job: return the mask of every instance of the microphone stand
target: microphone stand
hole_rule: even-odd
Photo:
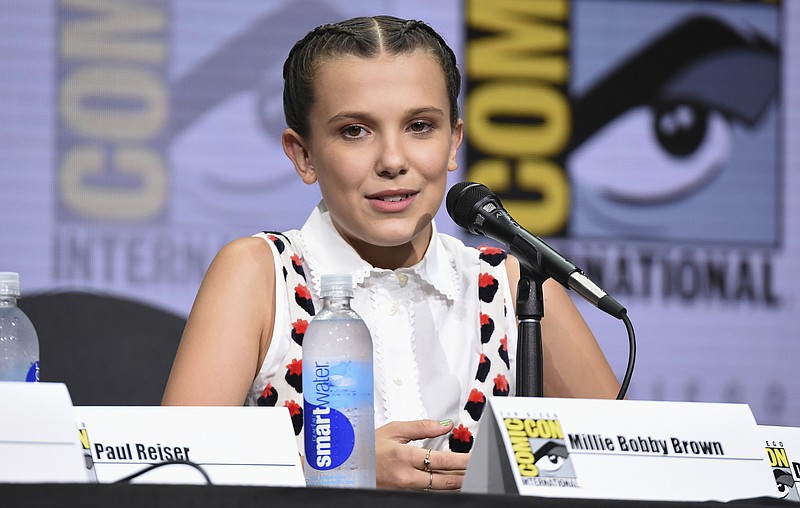
[[[517,289],[516,313],[518,321],[518,338],[516,360],[516,396],[527,397],[543,397],[544,393],[543,378],[543,363],[541,321],[544,315],[544,302],[542,290],[543,280],[531,275],[526,268],[521,267],[521,274]]]

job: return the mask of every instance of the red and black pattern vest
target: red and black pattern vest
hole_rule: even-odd
[[[508,310],[499,283],[501,270],[505,270],[506,251],[491,247],[479,247],[480,266],[479,275],[479,314],[476,318],[476,323],[480,328],[481,353],[472,388],[460,414],[460,421],[448,437],[447,443],[449,451],[466,453],[471,450],[479,420],[483,412],[488,396],[509,396],[509,360],[505,317]],[[280,233],[266,232],[258,235],[272,242],[280,256],[283,266],[282,273],[289,304],[289,314],[291,322],[291,342],[283,362],[284,366],[268,383],[257,400],[257,404],[263,406],[287,406],[299,444],[303,442],[302,349],[303,337],[309,322],[316,313],[310,291],[307,285],[303,261],[286,236]],[[275,281],[279,292],[282,286],[279,279]]]

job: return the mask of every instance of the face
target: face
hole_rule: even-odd
[[[457,169],[456,153],[462,139],[463,128],[461,119],[453,129],[449,116],[450,108],[443,71],[435,58],[422,52],[401,55],[384,55],[374,58],[345,57],[329,60],[318,69],[315,79],[315,101],[310,113],[309,134],[305,139],[289,128],[283,135],[283,147],[306,184],[318,183],[336,228],[365,260],[376,266],[392,268],[414,264],[423,256],[430,239],[432,218],[439,209],[445,193],[447,172]]]

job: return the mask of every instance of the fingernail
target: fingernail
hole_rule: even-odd
[[[445,420],[440,420],[439,423],[442,426],[448,426],[452,424],[452,420],[450,419],[443,419]]]

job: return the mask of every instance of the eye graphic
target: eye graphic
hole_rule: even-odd
[[[681,197],[707,182],[722,168],[729,154],[731,138],[731,126],[722,114],[702,107],[685,104],[676,104],[657,107],[643,106],[632,109],[615,119],[577,152],[571,160],[572,176],[576,184],[590,189],[598,196],[615,202],[638,203],[662,202]],[[611,179],[606,171],[596,171],[596,168],[614,168]],[[634,138],[636,140],[636,151],[626,149]]]
[[[790,489],[794,486],[794,480],[791,474],[783,470],[779,469],[773,469],[773,473],[775,477],[776,485],[779,492],[784,495],[781,497],[786,497],[789,493]]]
[[[698,148],[706,135],[709,113],[706,108],[685,104],[661,106],[654,108],[653,129],[660,145],[671,155],[679,157],[689,155]]]
[[[609,227],[653,232],[653,224],[644,224],[643,212],[693,196],[721,173],[730,159],[735,129],[752,128],[762,118],[777,95],[779,76],[779,56],[776,46],[757,35],[740,33],[716,18],[702,16],[687,19],[656,39],[608,73],[574,101],[574,128],[569,150],[568,166],[573,187],[576,191],[574,202],[584,207],[594,222]]]
[[[559,470],[566,462],[568,455],[568,451],[564,445],[553,441],[548,441],[535,451],[534,455],[536,459],[535,465],[539,470],[541,474],[552,473]]]
[[[292,42],[316,25],[343,18],[338,7],[322,0],[304,2],[304,16],[298,16],[296,7],[290,2],[273,2],[244,26],[227,19],[218,21],[231,33],[213,44],[198,44],[202,48],[208,47],[210,51],[198,53],[197,59],[189,58],[195,52],[181,52],[181,65],[170,86],[171,98],[170,122],[164,135],[170,151],[171,187],[170,213],[173,221],[226,227],[235,223],[249,228],[258,223],[256,215],[277,217],[276,230],[286,229],[280,223],[292,215],[280,212],[294,207],[299,195],[308,200],[309,189],[300,181],[280,146],[280,134],[285,126],[282,102],[283,79],[281,69]],[[241,9],[259,9],[248,4]]]

